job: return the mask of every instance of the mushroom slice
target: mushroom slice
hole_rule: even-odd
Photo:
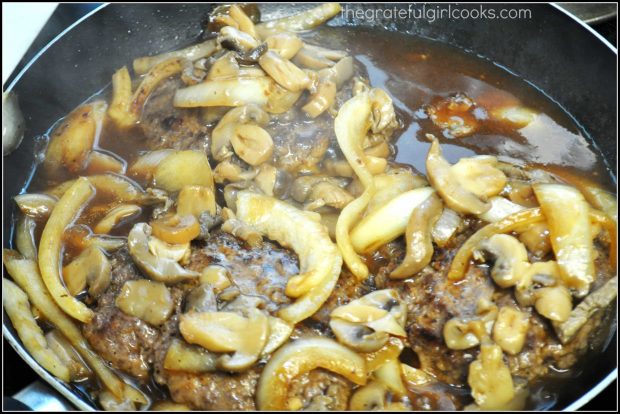
[[[72,317],[86,323],[95,315],[85,304],[71,296],[63,284],[60,272],[63,237],[64,231],[76,218],[94,194],[94,188],[85,177],[80,177],[63,195],[58,202],[46,224],[40,239],[38,259],[42,277],[50,293],[58,305]]]
[[[386,386],[389,391],[399,397],[407,396],[407,390],[403,381],[400,360],[395,359],[385,363],[375,371],[373,373],[373,377],[379,382]]]
[[[236,22],[239,29],[244,32],[256,39],[258,39],[258,35],[256,31],[254,23],[251,19],[240,6],[236,5],[231,5],[229,9],[229,16]]]
[[[88,285],[88,291],[91,296],[95,298],[105,291],[110,284],[111,276],[111,266],[104,252],[99,247],[91,246],[86,249],[68,265],[63,267],[62,273],[64,282],[69,292],[74,296],[82,292]]]
[[[260,126],[265,126],[270,120],[270,116],[258,106],[254,105],[245,105],[240,107],[232,109],[224,115],[212,132],[211,143],[211,153],[216,160],[221,161],[233,155],[230,149],[231,142],[238,126],[248,124],[254,124]],[[274,144],[271,142],[271,149]],[[272,137],[269,137],[270,142]]]
[[[341,58],[337,63],[330,68],[323,69],[318,72],[319,76],[327,78],[334,81],[338,90],[341,88],[345,82],[352,78],[354,74],[354,59],[350,56],[346,56]]]
[[[164,323],[171,315],[174,305],[171,293],[167,287],[162,283],[143,279],[126,281],[115,301],[116,306],[126,314],[136,317],[152,325],[158,326]]]
[[[464,187],[450,164],[444,158],[437,139],[431,135],[426,135],[432,139],[432,143],[426,161],[427,174],[431,184],[439,193],[448,206],[455,211],[463,213],[482,214],[491,208],[490,204],[483,202],[473,193]]]
[[[186,264],[191,254],[190,242],[172,244],[161,240],[159,238],[150,236],[148,242],[149,251],[154,255],[160,258],[173,260],[180,263]]]
[[[507,179],[504,173],[496,167],[498,163],[497,158],[493,156],[476,156],[474,157],[462,158],[450,168],[458,181],[466,190],[483,199],[487,199],[500,193],[506,185]]]
[[[310,205],[314,204],[318,207],[325,206],[334,207],[332,208],[340,209],[344,208],[347,204],[354,200],[354,197],[345,190],[338,186],[330,182],[320,182],[313,186],[311,191],[308,197],[308,201],[311,201]],[[312,209],[307,206],[306,206],[307,209]]]
[[[219,163],[214,170],[214,181],[219,184],[222,184],[228,181],[235,183],[246,182],[255,178],[259,171],[256,169],[243,170],[240,166],[227,159]]]
[[[267,163],[263,163],[258,168],[258,172],[254,180],[254,181],[263,193],[269,196],[273,196],[276,185],[278,178],[278,170],[272,165]]]
[[[618,278],[615,276],[597,290],[591,293],[580,303],[572,310],[567,319],[561,322],[552,322],[558,336],[563,344],[570,342],[581,328],[588,322],[593,314],[608,307],[614,300],[617,296],[618,284]]]
[[[93,234],[89,227],[85,225],[74,225],[66,229],[63,235],[65,246],[80,251],[92,247],[96,247],[101,249],[106,252],[112,252],[121,248],[126,245],[126,237],[116,237],[103,235]]]
[[[151,227],[145,223],[138,223],[133,227],[128,236],[128,246],[130,254],[137,266],[153,280],[165,283],[175,283],[184,280],[198,277],[199,273],[185,269],[179,265],[176,261],[164,258],[159,258],[151,253],[148,246],[148,238],[151,234]]]
[[[448,348],[455,350],[465,350],[476,346],[480,344],[480,338],[485,335],[484,324],[480,319],[464,320],[460,318],[453,318],[445,323],[443,330],[443,337]]]
[[[270,36],[265,40],[270,50],[274,51],[280,55],[283,58],[288,60],[293,58],[304,45],[301,39],[297,36],[295,34],[283,32]]]
[[[333,340],[320,337],[313,337],[290,342],[274,353],[262,372],[257,387],[256,393],[257,409],[262,410],[286,410],[289,387],[292,379],[316,368],[322,368],[339,374],[358,385],[365,385],[367,380],[367,373],[365,360],[359,355]]]
[[[269,160],[273,153],[273,141],[270,134],[258,125],[244,124],[246,125],[238,125],[234,128],[234,132],[231,138],[231,144],[236,154],[245,162],[253,166],[259,165]]]
[[[271,91],[266,104],[264,107],[267,112],[274,114],[282,114],[292,109],[295,104],[303,93],[301,90],[294,92],[283,87],[274,82],[273,87]]]
[[[256,30],[259,36],[264,39],[271,35],[283,32],[298,32],[311,29],[327,21],[336,15],[341,11],[341,6],[337,3],[325,3],[297,14],[281,18],[256,25]]]
[[[411,387],[415,387],[433,383],[437,381],[430,375],[421,369],[415,368],[403,363],[400,364],[403,378],[406,384]]]
[[[199,185],[207,187],[214,191],[214,186],[212,173],[208,158],[204,152],[192,150],[185,150],[176,152],[164,158],[158,165],[153,175],[155,187],[171,192],[180,191],[185,185]]]
[[[301,108],[310,118],[316,118],[331,107],[334,103],[336,98],[337,88],[335,81],[326,77],[319,77],[316,88],[312,93],[307,103]]]
[[[107,234],[116,226],[123,221],[139,215],[142,211],[140,206],[129,204],[121,204],[108,212],[104,218],[100,220],[98,224],[94,227],[93,232],[101,234]]]
[[[200,232],[200,227],[198,221],[195,216],[192,215],[180,216],[176,214],[169,214],[151,222],[152,232],[154,236],[168,243],[175,244],[182,244],[187,243],[196,238]]]
[[[349,401],[349,410],[354,411],[362,411],[366,412],[371,411],[383,411],[386,407],[386,399],[387,389],[385,385],[377,381],[373,381],[366,385],[357,389]]]
[[[584,297],[588,292],[591,284],[594,280],[594,268],[591,220],[589,216],[590,208],[584,197],[576,188],[559,184],[535,184],[533,188],[542,210],[549,226],[551,244],[561,271],[564,284],[575,292],[577,297]]]
[[[103,101],[97,101],[79,107],[69,114],[58,127],[54,129],[47,148],[44,161],[44,167],[48,173],[55,174],[59,172],[64,168],[73,173],[77,173],[85,168],[87,159],[93,147],[97,143],[107,108],[107,104]]]
[[[243,371],[255,363],[258,359],[269,338],[269,324],[267,316],[259,310],[250,308],[245,311],[247,317],[231,312],[214,312],[190,313],[182,315],[179,327],[182,335],[188,342],[197,344],[213,352],[235,352],[232,356],[224,355],[219,358],[217,364],[222,369],[235,372]]]
[[[218,44],[223,48],[243,52],[247,52],[258,47],[260,43],[251,35],[235,28],[231,26],[226,26],[220,30],[217,39]]]
[[[406,313],[398,295],[395,290],[387,289],[373,292],[361,298],[339,307],[332,311],[330,315],[330,327],[340,342],[360,352],[373,352],[378,350],[386,344],[390,335],[402,337],[406,336],[404,329]]]
[[[431,187],[425,187],[412,190],[404,193],[391,200],[382,207],[364,217],[352,231],[350,236],[352,244],[356,252],[361,253],[368,253],[393,240],[404,233],[410,217],[415,208],[419,206],[435,192]]]
[[[231,79],[221,79],[204,82],[177,90],[175,94],[173,102],[174,106],[187,108],[192,107],[233,106],[241,106],[251,104],[262,106],[266,105],[269,101],[269,97],[274,86],[274,81],[269,77],[246,77],[248,76]]]
[[[374,134],[385,133],[393,129],[397,124],[396,117],[392,100],[390,96],[383,90],[379,88],[372,88],[369,93],[372,105],[372,122],[371,129]]]
[[[431,231],[441,214],[443,205],[440,199],[434,192],[423,202],[413,209],[405,230],[406,244],[406,254],[402,263],[390,273],[390,278],[395,279],[400,279],[410,277],[417,273],[430,263],[434,251],[432,243]]]
[[[512,236],[504,234],[495,234],[478,245],[480,249],[488,252],[495,257],[495,264],[491,272],[492,279],[502,288],[507,288],[516,285],[523,276],[524,268],[529,264],[526,248],[519,240]]]
[[[249,246],[254,247],[258,247],[262,245],[263,238],[260,232],[255,228],[233,217],[228,219],[221,225],[221,230],[241,239],[245,241]]]
[[[290,91],[297,92],[307,88],[310,82],[310,80],[306,73],[289,60],[284,58],[275,51],[267,51],[257,60],[262,69],[280,85]]]
[[[304,44],[295,56],[293,60],[298,65],[311,69],[318,70],[333,67],[336,62],[346,57],[347,53],[344,51],[327,49],[322,47],[308,44]]]
[[[555,286],[551,287],[546,287],[536,290],[534,294],[535,300],[535,307],[538,313],[547,318],[553,321],[560,322],[566,321],[570,316],[572,308],[572,298],[569,290],[563,286]]]
[[[472,396],[479,407],[486,410],[491,410],[499,408],[503,406],[508,402],[512,400],[515,394],[513,382],[509,369],[503,361],[503,354],[501,348],[497,345],[491,342],[481,344],[479,357],[469,365],[468,383],[472,391]]]
[[[246,191],[240,191],[237,196],[236,206],[238,219],[251,226],[270,239],[277,241],[283,246],[294,250],[299,257],[300,267],[300,274],[289,279],[286,290],[286,295],[297,298],[294,304],[280,310],[278,316],[290,323],[296,323],[312,315],[327,299],[334,287],[340,273],[342,264],[342,259],[337,248],[331,241],[325,227],[310,214],[274,198]]]
[[[426,106],[426,112],[434,124],[438,127],[443,129],[443,133],[449,137],[459,138],[464,137],[473,133],[478,129],[478,121],[475,115],[476,105],[474,101],[462,93],[457,93],[456,95],[445,98],[431,105]]]
[[[34,218],[47,218],[51,213],[58,200],[56,197],[45,194],[29,193],[31,194],[21,194],[14,197],[14,199],[22,213],[26,216]]]
[[[27,294],[18,287],[17,285],[6,278],[2,278],[3,302],[3,306],[24,346],[29,353],[39,364],[53,375],[66,382],[70,382],[70,372],[68,368],[58,356],[50,348],[41,328],[38,325],[32,314],[30,305]]]
[[[500,308],[498,315],[493,328],[493,340],[501,347],[503,351],[511,355],[517,355],[522,349],[525,342],[529,326],[529,315],[513,307],[504,306]]]
[[[302,203],[306,201],[310,195],[314,186],[323,182],[327,182],[339,187],[340,188],[344,188],[347,184],[347,180],[324,175],[303,175],[305,176],[300,176],[295,179],[292,184],[290,190],[291,197],[296,201]]]

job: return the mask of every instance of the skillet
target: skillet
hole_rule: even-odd
[[[615,183],[617,151],[616,49],[570,15],[551,5],[511,5],[531,9],[531,18],[520,20],[406,20],[380,18],[372,20],[358,19],[351,14],[337,17],[330,21],[329,26],[364,26],[416,35],[450,44],[488,59],[530,82],[545,93],[571,114],[575,115],[584,135],[607,162]],[[133,57],[155,54],[189,44],[201,37],[201,25],[212,9],[211,5],[183,4],[113,4],[95,10],[57,37],[36,56],[6,89],[17,92],[27,125],[24,141],[18,149],[4,159],[3,194],[3,246],[10,247],[12,219],[15,207],[11,200],[27,183],[30,178],[38,136],[43,133],[57,120],[107,84],[114,70],[128,63]],[[579,376],[563,385],[563,391],[553,408],[573,410],[582,406],[617,377],[616,333],[604,352],[584,366]],[[7,318],[3,313],[3,332],[8,341],[35,371],[80,409],[93,409],[93,402],[77,388],[62,384],[39,367],[23,348]],[[260,7],[265,21],[309,8],[310,4],[265,4]],[[507,6],[466,4],[458,6],[462,9],[496,10]],[[368,4],[346,5],[351,10],[380,8],[385,6]],[[406,10],[410,5],[389,5]]]

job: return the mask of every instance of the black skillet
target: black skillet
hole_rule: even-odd
[[[421,36],[456,46],[489,59],[506,68],[541,89],[576,118],[584,133],[606,160],[615,181],[617,152],[617,50],[584,24],[556,7],[548,5],[485,5],[463,4],[455,7],[473,12],[504,8],[528,8],[531,12],[531,18],[513,20],[391,19],[380,16],[374,20],[358,19],[352,13],[334,18],[329,26],[364,26]],[[3,194],[3,246],[10,246],[12,219],[15,207],[11,200],[27,183],[34,163],[35,137],[44,133],[53,123],[108,83],[114,70],[131,62],[134,57],[159,53],[192,43],[201,36],[201,27],[213,6],[203,4],[114,4],[95,10],[65,31],[44,48],[6,88],[17,92],[27,125],[26,136],[20,147],[4,159]],[[604,352],[588,362],[579,376],[562,385],[563,391],[552,408],[574,410],[584,405],[617,377],[616,333]],[[3,333],[6,339],[36,372],[80,409],[93,409],[93,402],[76,388],[59,382],[38,366],[23,348],[10,323],[3,312]],[[264,19],[283,16],[308,8],[309,4],[265,4],[260,7]],[[347,4],[349,10],[395,7],[399,9],[447,8],[447,5],[393,5]]]

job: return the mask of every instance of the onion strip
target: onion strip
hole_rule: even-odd
[[[72,296],[62,282],[62,277],[60,273],[61,261],[62,240],[64,231],[75,219],[83,207],[94,194],[95,190],[86,178],[81,177],[72,185],[60,199],[51,214],[42,234],[39,247],[39,264],[43,280],[57,304],[67,313],[74,318],[86,323],[91,320],[94,314],[86,305]]]

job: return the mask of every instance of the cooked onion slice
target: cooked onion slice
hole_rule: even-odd
[[[404,193],[396,197],[380,208],[363,218],[359,223],[351,232],[350,236],[352,244],[356,252],[363,253],[368,253],[393,240],[404,233],[408,222],[412,212],[433,194],[434,190],[429,187],[425,187],[412,190]]]
[[[200,107],[223,106],[240,106],[250,104],[255,104],[261,106],[268,104],[270,94],[274,83],[272,79],[268,77],[241,77],[234,79],[227,79],[208,81],[185,88],[180,89],[176,92],[173,103],[177,107]]]
[[[463,278],[473,252],[480,244],[484,240],[495,234],[503,233],[507,233],[531,224],[543,222],[545,218],[540,208],[534,208],[521,211],[508,216],[497,222],[489,224],[479,230],[470,237],[460,248],[453,260],[448,273],[448,278],[454,280],[459,280]]]
[[[170,316],[172,312],[174,304],[170,291],[163,283],[146,280],[130,280],[125,282],[119,294],[115,299],[115,303],[118,308],[126,314],[136,317],[152,325],[160,325],[166,321]]]
[[[468,383],[472,390],[472,395],[477,405],[484,409],[492,410],[501,408],[514,397],[515,393],[512,378],[509,369],[503,361],[503,354],[501,348],[492,342],[488,342],[481,345],[480,353],[477,359],[469,365]]]
[[[20,258],[16,252],[4,249],[3,260],[8,272],[15,281],[28,295],[32,303],[42,313],[46,320],[55,326],[68,340],[93,370],[107,389],[118,398],[128,400],[142,404],[148,402],[143,394],[136,389],[120,380],[108,367],[104,361],[92,350],[83,336],[79,328],[58,306],[45,287],[36,262]]]
[[[77,173],[85,168],[87,159],[99,137],[107,107],[105,101],[97,101],[79,107],[69,114],[51,135],[44,162],[44,167],[48,173],[55,174],[64,168],[73,173]]]
[[[58,305],[69,315],[85,323],[95,315],[85,304],[74,298],[63,284],[60,272],[61,262],[62,239],[65,229],[74,221],[88,201],[94,195],[94,189],[86,178],[81,177],[72,185],[60,199],[47,222],[42,234],[39,247],[39,265],[43,279],[52,296]]]
[[[32,314],[28,297],[25,292],[12,282],[5,278],[2,279],[3,300],[3,306],[25,348],[42,367],[61,380],[66,382],[70,382],[70,374],[69,370],[49,347],[46,339]]]
[[[390,273],[390,278],[399,279],[409,277],[417,273],[430,263],[434,251],[432,243],[432,237],[431,232],[433,227],[438,220],[442,212],[442,203],[439,197],[432,193],[427,199],[413,209],[409,219],[405,230],[406,246],[406,254],[402,263]]]
[[[155,170],[153,177],[155,186],[170,192],[180,191],[184,186],[191,185],[199,185],[207,187],[214,191],[213,175],[208,158],[205,153],[195,150],[176,151],[160,161]]]
[[[264,39],[271,35],[283,32],[298,32],[311,29],[327,21],[340,12],[341,6],[337,3],[326,3],[306,11],[290,16],[266,22],[256,25],[256,30],[259,36]]]
[[[172,58],[181,58],[193,61],[209,56],[216,52],[217,48],[217,44],[215,39],[209,39],[204,42],[179,50],[161,54],[159,55],[139,58],[135,59],[133,63],[134,71],[139,75],[146,73],[154,66],[162,62]]]
[[[568,287],[575,290],[578,297],[583,297],[588,293],[590,285],[594,280],[595,274],[591,222],[589,215],[590,208],[584,197],[576,188],[558,184],[535,184],[533,188],[549,226],[551,244],[561,271],[564,284]]]
[[[257,406],[259,410],[285,410],[289,408],[287,404],[288,390],[292,379],[304,373],[317,368],[322,368],[339,374],[358,385],[364,385],[367,380],[366,364],[364,359],[356,353],[330,339],[317,337],[315,338],[301,339],[287,344],[275,353],[265,367],[258,382],[256,394]]]
[[[354,223],[360,219],[362,214],[369,203],[375,192],[373,176],[366,166],[367,159],[362,146],[367,133],[371,125],[371,101],[368,94],[359,94],[346,102],[340,109],[335,119],[335,131],[338,143],[345,157],[364,187],[364,191],[362,195],[347,205],[340,214],[336,227],[336,240],[344,261],[353,274],[360,280],[366,279],[368,275],[368,269],[357,254],[352,243],[349,233]]]
[[[287,284],[286,295],[297,298],[295,303],[279,311],[279,316],[290,323],[296,323],[312,315],[327,299],[334,287],[341,270],[342,260],[337,248],[331,241],[325,227],[310,214],[274,198],[246,191],[240,191],[237,197],[237,218],[256,229],[267,237],[278,242],[282,245],[295,251],[299,257],[300,267],[300,274],[291,278]]]
[[[14,197],[14,199],[22,213],[27,216],[34,218],[47,218],[50,214],[56,204],[57,200],[54,196],[43,194],[30,193],[32,194],[21,194]]]
[[[126,66],[125,66],[113,73],[112,80],[112,85],[113,91],[111,103],[107,113],[111,120],[120,128],[129,128],[136,124],[136,118],[130,113],[130,109],[132,97],[132,85],[131,78]]]

